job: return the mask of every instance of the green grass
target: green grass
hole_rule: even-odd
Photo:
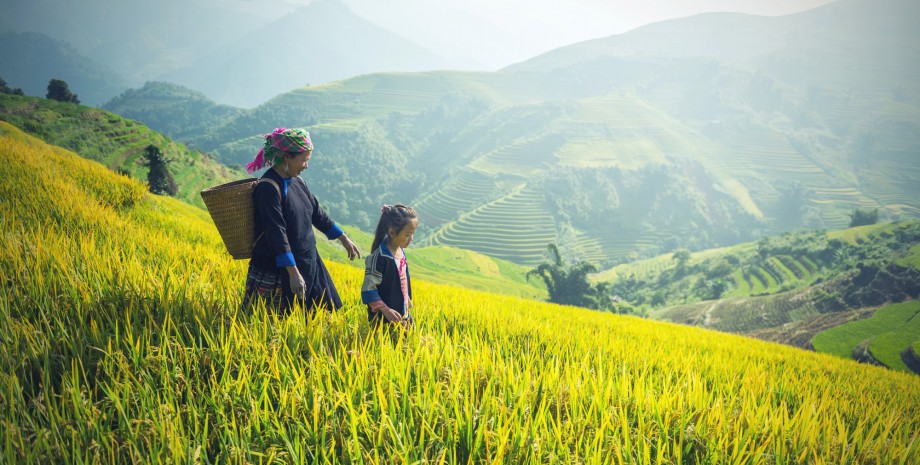
[[[819,333],[813,338],[812,343],[816,350],[847,358],[852,357],[854,348],[863,341],[870,340],[869,350],[873,357],[895,370],[910,371],[900,358],[900,353],[910,346],[920,335],[920,300],[885,306],[879,309],[871,318],[848,323]]]
[[[909,350],[913,342],[920,332],[920,326],[915,321],[912,325],[908,323],[909,327],[896,332],[888,332],[875,337],[869,345],[868,349],[875,359],[887,366],[894,369],[902,371],[911,371],[903,361],[901,355],[905,350]]]

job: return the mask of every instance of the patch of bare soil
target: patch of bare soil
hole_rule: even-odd
[[[875,358],[868,349],[873,339],[869,338],[859,343],[854,349],[852,353],[852,358],[858,362],[890,368],[886,365]]]

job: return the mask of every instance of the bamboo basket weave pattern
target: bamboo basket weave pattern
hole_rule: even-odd
[[[253,178],[235,181],[202,190],[200,194],[207,208],[230,255],[235,259],[245,259],[250,257],[253,243],[253,211],[252,192],[259,179]]]

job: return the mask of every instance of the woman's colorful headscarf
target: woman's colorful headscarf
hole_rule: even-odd
[[[246,169],[248,173],[252,173],[262,168],[271,166],[283,160],[284,153],[290,153],[295,154],[313,150],[313,146],[308,132],[298,129],[276,128],[271,134],[261,134],[265,139],[264,145],[257,154],[254,160],[246,165]]]

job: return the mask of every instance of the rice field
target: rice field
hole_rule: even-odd
[[[443,245],[460,247],[524,265],[534,265],[545,261],[546,245],[555,241],[556,234],[553,220],[547,211],[542,193],[525,185],[521,185],[509,194],[473,210],[469,213],[435,231],[429,238],[429,243],[433,245]]]
[[[746,463],[911,463],[920,453],[920,385],[913,376],[742,337],[418,281],[414,282],[416,328],[410,332],[370,330],[359,298],[360,268],[327,263],[346,304],[340,312],[297,312],[284,318],[262,308],[239,311],[245,264],[227,259],[215,229],[202,209],[149,194],[140,185],[60,149],[51,148],[0,123],[0,234],[5,245],[0,251],[0,463],[568,463],[617,464]]]
[[[832,328],[817,334],[812,342],[817,350],[848,358],[852,357],[855,347],[866,342],[868,350],[874,359],[890,368],[910,373],[911,372],[901,357],[902,352],[910,348],[920,333],[920,302],[912,301],[898,304],[893,304],[879,309],[869,319],[856,321]]]
[[[512,174],[527,177],[534,176],[553,166],[556,162],[555,152],[559,144],[559,137],[551,134],[543,134],[536,136],[522,137],[501,145],[495,149],[473,160],[469,165],[473,169],[488,173],[503,174]]]
[[[424,223],[429,227],[437,227],[456,219],[464,213],[474,209],[492,199],[493,194],[497,194],[496,179],[484,173],[473,170],[464,170],[453,175],[439,188],[429,195],[423,197],[416,203],[416,207]]]

